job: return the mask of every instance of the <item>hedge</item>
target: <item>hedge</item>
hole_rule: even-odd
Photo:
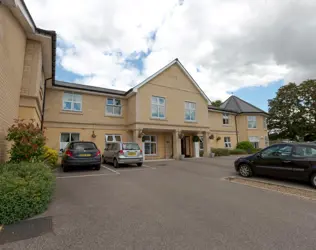
[[[251,142],[247,141],[241,141],[243,142],[239,142],[236,147],[236,149],[240,149],[245,150],[249,153],[255,152],[254,151],[255,149]]]
[[[42,163],[32,163],[23,162],[16,164],[12,163],[8,163],[0,165],[0,224],[10,224],[33,216],[43,212],[46,210],[51,199],[55,184],[55,177],[49,167],[47,167]]]
[[[248,154],[246,150],[240,149],[233,149],[228,152],[232,155],[241,155]]]
[[[230,155],[229,150],[230,149],[218,148],[211,148],[211,152],[216,154],[214,155],[217,156],[228,156]]]

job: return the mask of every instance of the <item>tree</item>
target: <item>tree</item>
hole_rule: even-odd
[[[294,83],[290,83],[287,85],[283,86],[279,89],[275,98],[269,101],[269,110],[268,127],[273,136],[277,138],[296,140],[306,137],[308,135],[316,135],[316,126],[315,122],[316,118],[316,80],[307,80],[298,85]]]
[[[220,107],[221,103],[222,104],[221,100],[215,100],[217,101],[213,101],[212,100],[211,105],[216,107]]]

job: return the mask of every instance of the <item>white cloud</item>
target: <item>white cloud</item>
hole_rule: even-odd
[[[87,84],[127,90],[177,57],[211,99],[227,98],[228,93],[243,87],[265,85],[277,80],[298,81],[316,77],[316,45],[315,41],[316,17],[314,13],[316,1],[302,0],[298,1],[284,0],[280,1],[270,0],[181,0],[118,0],[114,1],[102,0],[79,1],[75,0],[25,0],[38,27],[56,30],[63,43],[57,50],[61,65],[67,70],[84,77],[77,81]],[[123,61],[133,53],[147,52],[150,48],[152,52],[144,61],[144,69],[141,76],[137,68],[127,67]],[[150,33],[157,30],[155,42],[149,39]]]

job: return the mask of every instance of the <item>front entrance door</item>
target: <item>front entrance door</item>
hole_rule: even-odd
[[[181,154],[184,155],[186,156],[184,157],[189,157],[191,156],[190,151],[190,136],[185,136],[185,137],[181,139]]]

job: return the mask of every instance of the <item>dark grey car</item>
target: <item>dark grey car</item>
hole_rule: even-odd
[[[93,142],[83,141],[80,141],[76,142],[70,142],[62,152],[62,160],[61,165],[63,169],[64,172],[66,172],[73,168],[77,166],[83,166],[92,167],[97,170],[100,170],[101,164],[101,155],[100,151],[97,147]]]

